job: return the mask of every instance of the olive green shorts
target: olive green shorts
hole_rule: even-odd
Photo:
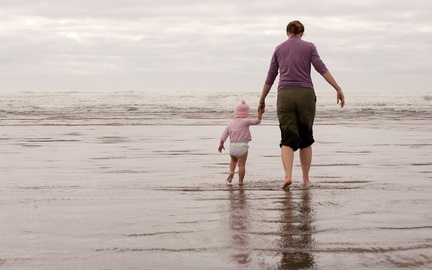
[[[294,151],[308,147],[314,143],[313,132],[313,125],[316,109],[316,97],[314,89],[301,87],[285,87],[278,90],[277,105],[277,113],[281,134],[281,141],[280,146],[290,146]]]

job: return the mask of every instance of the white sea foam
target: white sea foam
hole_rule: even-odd
[[[256,92],[221,93],[187,92],[166,93],[144,92],[111,92],[107,93],[93,92],[88,93],[80,92],[60,92],[56,93],[48,92],[21,92],[4,95],[0,98],[0,125],[13,125],[28,124],[28,121],[34,121],[33,124],[44,125],[74,125],[76,121],[86,119],[89,124],[143,125],[160,124],[167,120],[171,124],[211,124],[232,117],[232,113],[235,107],[241,100],[245,100],[250,106],[252,116],[256,111],[260,94]],[[329,92],[327,93],[317,93],[317,115],[316,122],[364,120],[379,118],[383,120],[390,119],[403,119],[408,120],[429,119],[432,112],[432,93],[413,93],[399,94],[380,93],[376,94],[352,93],[346,93],[346,106],[342,110],[336,103],[336,93]],[[273,124],[276,120],[276,91],[270,93],[266,101],[267,106],[265,118]],[[179,123],[179,118],[186,121]]]

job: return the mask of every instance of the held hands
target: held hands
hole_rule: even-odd
[[[265,111],[265,104],[264,102],[260,102],[259,106],[258,107],[258,113],[257,117],[260,121],[262,120],[262,116]]]
[[[265,104],[264,102],[260,102],[258,108],[258,114],[262,114],[261,115],[265,112]]]

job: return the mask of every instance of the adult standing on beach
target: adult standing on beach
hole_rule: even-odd
[[[281,189],[289,187],[292,183],[292,173],[294,156],[294,152],[300,149],[300,158],[303,176],[303,184],[310,185],[309,174],[312,158],[312,145],[314,141],[312,128],[315,115],[316,98],[310,74],[312,65],[337,92],[337,104],[344,108],[345,101],[343,92],[321,59],[314,44],[302,40],[304,29],[303,24],[298,21],[292,21],[287,26],[286,32],[288,36],[287,40],[276,47],[271,60],[270,66],[259,103],[258,111],[263,111],[265,108],[265,99],[269,92],[279,71],[279,79],[277,101],[277,112],[281,134],[281,144],[280,142],[282,162],[285,172],[285,181]]]

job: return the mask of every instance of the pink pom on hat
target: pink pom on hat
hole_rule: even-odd
[[[248,106],[244,100],[242,100],[240,104],[237,105],[234,114],[234,116],[238,118],[248,118],[250,114],[249,106]]]

